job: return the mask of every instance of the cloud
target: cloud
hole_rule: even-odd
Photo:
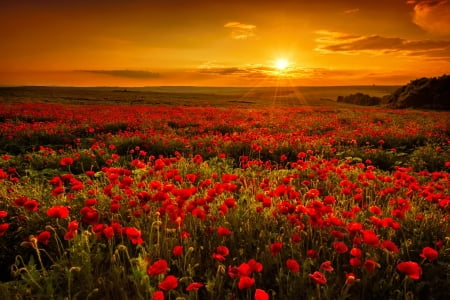
[[[331,31],[321,30],[316,32],[320,37],[316,39],[318,46],[315,50],[325,53],[332,53],[359,54],[363,53],[376,55],[387,54],[393,54],[403,56],[417,56],[448,59],[450,56],[450,41],[440,40],[409,40],[397,37],[386,37],[378,35],[371,35],[367,36],[361,35],[357,35]]]
[[[118,77],[128,78],[141,79],[157,78],[160,77],[160,74],[152,72],[137,70],[79,70],[82,72],[88,72],[92,73],[108,75]]]
[[[425,30],[429,32],[434,34],[441,35],[450,36],[450,1],[446,0],[420,0],[412,1],[410,0],[406,3],[414,5],[413,18],[413,22]]]
[[[229,22],[224,25],[225,28],[230,28],[232,29],[231,34],[232,39],[243,40],[248,39],[257,37],[256,36],[256,26],[254,25],[249,24],[245,24],[238,22]]]
[[[361,10],[358,8],[352,8],[354,9],[349,9],[344,11],[345,14],[351,14],[359,12]]]

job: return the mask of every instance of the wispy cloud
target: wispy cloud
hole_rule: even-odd
[[[231,37],[234,39],[240,40],[244,40],[257,37],[256,36],[256,26],[254,25],[249,24],[245,24],[238,22],[229,22],[224,25],[225,28],[231,28]]]
[[[406,3],[414,5],[413,22],[422,28],[431,33],[442,35],[450,36],[450,1],[446,0],[410,0]]]
[[[348,9],[344,11],[344,14],[353,14],[358,12],[361,10],[358,8],[354,8],[352,9]]]
[[[159,75],[161,74],[152,72],[137,70],[80,70],[78,71],[100,74],[108,75],[118,77],[129,78],[142,79],[157,78],[161,76]]]
[[[404,56],[417,56],[450,59],[450,41],[442,40],[409,40],[397,37],[386,37],[378,35],[373,35],[365,36],[331,31],[321,30],[316,32],[320,36],[315,40],[318,44],[316,50],[325,53],[361,54],[361,53],[377,55],[386,54],[394,54]]]

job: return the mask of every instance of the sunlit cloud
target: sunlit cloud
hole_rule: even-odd
[[[428,32],[440,35],[446,35],[450,36],[450,1],[446,0],[417,0],[415,1],[409,1],[406,3],[414,5],[413,22]]]
[[[358,8],[352,8],[354,9],[349,9],[344,11],[345,14],[351,14],[359,12],[361,10]]]
[[[450,41],[442,40],[409,40],[397,37],[386,37],[378,35],[372,35],[368,36],[351,34],[324,30],[315,32],[320,36],[315,40],[318,44],[315,50],[324,53],[362,54],[370,54],[375,55],[390,54],[404,56],[419,56],[435,58],[450,58]]]
[[[160,75],[161,74],[152,72],[137,70],[80,70],[78,71],[84,72],[88,72],[92,73],[108,75],[116,77],[131,78],[141,79],[156,78],[160,77]]]
[[[254,25],[249,24],[245,24],[238,22],[229,22],[224,25],[225,28],[231,28],[231,37],[234,39],[240,40],[244,40],[257,37],[256,36],[256,26]]]

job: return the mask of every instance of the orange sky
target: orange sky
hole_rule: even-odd
[[[309,85],[404,84],[415,78],[425,76],[437,76],[450,73],[450,0],[373,0],[270,1],[219,0],[215,1],[187,0],[75,0],[0,0],[0,85],[139,86],[174,85],[219,86],[262,86],[284,84]],[[275,60],[285,58],[289,63],[285,70],[276,69]]]

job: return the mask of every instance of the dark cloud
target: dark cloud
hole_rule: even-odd
[[[140,79],[159,78],[161,74],[152,72],[137,70],[79,70],[82,72],[88,72],[92,73],[108,75],[117,77],[130,78]]]
[[[323,52],[335,52],[353,54],[366,53],[370,53],[375,55],[380,54],[386,54],[390,53],[399,55],[420,56],[446,59],[450,58],[450,41],[442,40],[408,40],[396,37],[386,37],[378,35],[362,36],[364,35],[354,35],[346,33],[323,31],[316,32],[321,36],[316,40],[318,43],[316,50]]]

